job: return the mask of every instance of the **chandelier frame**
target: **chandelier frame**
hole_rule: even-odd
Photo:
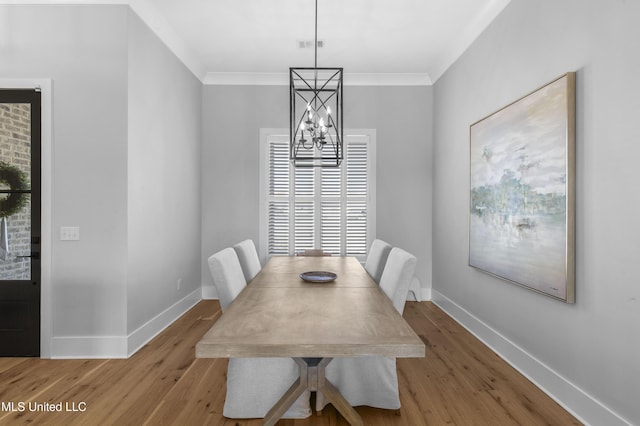
[[[339,167],[344,157],[343,140],[343,68],[298,67],[290,69],[290,159],[295,167]]]

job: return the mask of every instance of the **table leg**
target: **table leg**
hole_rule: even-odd
[[[357,412],[339,392],[332,383],[325,379],[325,367],[333,358],[293,358],[298,365],[300,370],[300,376],[283,396],[272,408],[264,418],[263,423],[266,426],[273,426],[286,411],[306,389],[313,391],[321,391],[347,421],[353,426],[363,426],[363,421]]]
[[[333,358],[323,358],[321,362],[319,363],[317,371],[317,383],[315,391],[321,391],[351,426],[363,426],[362,418],[331,382],[326,379],[325,374],[325,367]]]
[[[303,367],[300,365],[300,376],[291,386],[287,391],[269,411],[265,416],[263,421],[263,425],[268,426],[273,426],[284,415],[287,410],[302,394],[308,387],[308,379],[306,374],[302,374]]]

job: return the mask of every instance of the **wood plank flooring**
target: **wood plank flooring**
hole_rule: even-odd
[[[50,360],[15,358],[0,358],[0,425],[188,425],[253,426],[261,425],[261,420],[233,420],[222,417],[227,359],[194,359],[195,344],[220,315],[218,301],[202,301],[128,360]],[[407,302],[404,316],[427,346],[427,357],[422,359],[397,359],[402,409],[395,411],[356,407],[366,425],[381,426],[460,425],[580,425],[578,421],[433,304],[429,302]],[[320,415],[300,420],[280,420],[279,426],[342,426],[348,423],[329,405]]]

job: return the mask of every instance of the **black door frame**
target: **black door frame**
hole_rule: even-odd
[[[39,90],[41,94],[41,150],[41,245],[40,250],[41,254],[40,329],[40,358],[50,358],[55,357],[55,343],[53,338],[52,291],[53,278],[52,273],[53,229],[53,215],[52,211],[53,201],[53,141],[52,110],[53,103],[52,80],[45,78],[18,78],[14,79],[0,78],[0,89],[31,89]]]
[[[13,197],[25,191],[30,195],[29,229],[30,233],[30,248],[18,257],[30,257],[28,279],[21,278],[3,280],[3,294],[11,299],[22,301],[17,305],[26,307],[25,316],[20,315],[21,321],[18,325],[20,332],[4,331],[4,335],[8,340],[0,353],[4,356],[23,356],[40,357],[41,335],[41,269],[40,258],[41,228],[41,123],[41,91],[36,89],[12,89],[0,88],[3,104],[29,104],[30,158],[30,182],[29,189],[9,187],[1,192]]]

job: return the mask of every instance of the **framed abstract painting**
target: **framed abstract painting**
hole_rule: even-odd
[[[480,120],[470,126],[470,203],[469,226],[469,265],[482,271],[567,303],[574,303],[575,293],[575,73],[570,72]]]

